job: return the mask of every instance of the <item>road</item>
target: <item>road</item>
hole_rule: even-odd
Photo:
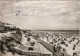
[[[56,56],[60,56],[61,55],[61,51],[54,52],[53,49],[52,45],[51,45],[48,43],[47,43],[44,41],[38,38],[37,40],[47,49],[54,54],[56,54]],[[69,55],[65,52],[64,51],[64,56],[71,56]]]

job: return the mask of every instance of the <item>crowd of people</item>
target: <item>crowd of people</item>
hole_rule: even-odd
[[[71,56],[79,56],[80,52],[79,51],[80,47],[79,49],[80,45],[79,41],[80,43],[80,41],[78,33],[77,35],[75,34],[70,34],[64,33],[60,33],[46,32],[37,32],[34,34],[37,34],[40,39],[48,43],[53,46],[54,53],[55,52],[56,52],[60,50],[61,51],[61,55],[64,56],[64,52],[65,52]]]
[[[36,37],[46,42],[52,46],[53,46],[53,49],[54,53],[58,51],[62,52],[61,53],[61,56],[64,56],[64,52],[65,52],[71,56],[79,56],[80,52],[79,50],[80,48],[80,42],[79,44],[80,40],[80,39],[78,35],[70,34],[64,33],[66,34],[62,33],[48,32],[41,32],[37,31],[39,32],[35,32],[29,31],[33,33],[27,33],[23,31],[21,33],[19,29],[19,31],[14,32],[16,33],[11,32],[7,32],[5,36],[5,32],[4,34],[0,33],[0,53],[1,53],[5,54],[8,50],[8,52],[12,52],[13,55],[14,53],[11,49],[14,47],[24,46],[27,45],[34,46],[36,42],[33,38],[35,34],[35,38]],[[33,50],[33,48],[29,48],[29,50]],[[20,47],[23,49],[26,49],[24,48]],[[9,36],[6,36],[7,35]]]

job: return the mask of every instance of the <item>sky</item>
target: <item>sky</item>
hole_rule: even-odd
[[[13,24],[17,27],[24,29],[35,30],[78,30],[79,28],[79,13],[80,15],[79,8],[79,1],[18,1],[20,2],[12,1],[0,1],[0,12],[1,10],[0,14],[0,18],[1,16],[0,21],[2,21],[8,23]]]

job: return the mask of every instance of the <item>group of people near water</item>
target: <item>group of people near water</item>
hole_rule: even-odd
[[[80,42],[79,44],[80,40],[78,35],[64,33],[55,33],[51,32],[53,33],[45,32],[36,32],[39,34],[36,34],[40,37],[39,38],[53,46],[54,53],[55,52],[56,52],[60,50],[61,52],[61,56],[64,56],[64,52],[65,52],[71,56],[79,56],[79,52],[80,54],[79,50]]]
[[[35,34],[36,35],[37,33],[37,36],[35,37],[39,38],[44,41],[48,43],[53,46],[53,49],[54,53],[58,52],[59,50],[61,52],[61,56],[65,56],[65,53],[63,52],[65,52],[71,56],[79,56],[80,52],[79,50],[80,46],[80,42],[79,44],[80,40],[80,39],[78,35],[74,36],[76,35],[71,35],[66,33],[66,34],[59,33],[55,33],[51,32],[53,33],[44,32],[40,32],[34,33],[33,31],[32,36]],[[10,37],[4,36],[0,36],[1,40],[0,38],[0,48],[1,52],[0,53],[5,53],[7,51],[12,51],[10,50],[13,46],[14,47],[17,45],[23,45],[26,43],[22,43],[21,39],[22,41],[22,38],[20,38],[20,34],[22,37],[24,34],[18,32],[15,34],[19,34],[19,38],[12,38],[15,36],[12,37],[11,35]],[[31,37],[27,34],[24,36],[28,37],[26,41],[31,41],[32,37]],[[31,46],[35,45],[35,41],[33,40],[34,41],[30,42]],[[15,35],[16,37],[16,35],[12,33],[12,35]],[[25,39],[24,37],[23,42]],[[14,44],[15,43],[17,44]],[[13,52],[13,54],[14,54],[14,53]],[[56,55],[57,54],[55,54],[55,55]]]

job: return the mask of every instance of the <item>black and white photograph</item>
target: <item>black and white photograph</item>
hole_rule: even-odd
[[[80,1],[78,0],[0,0],[0,56],[80,56],[80,38],[79,34],[80,28],[79,30],[80,16]]]

